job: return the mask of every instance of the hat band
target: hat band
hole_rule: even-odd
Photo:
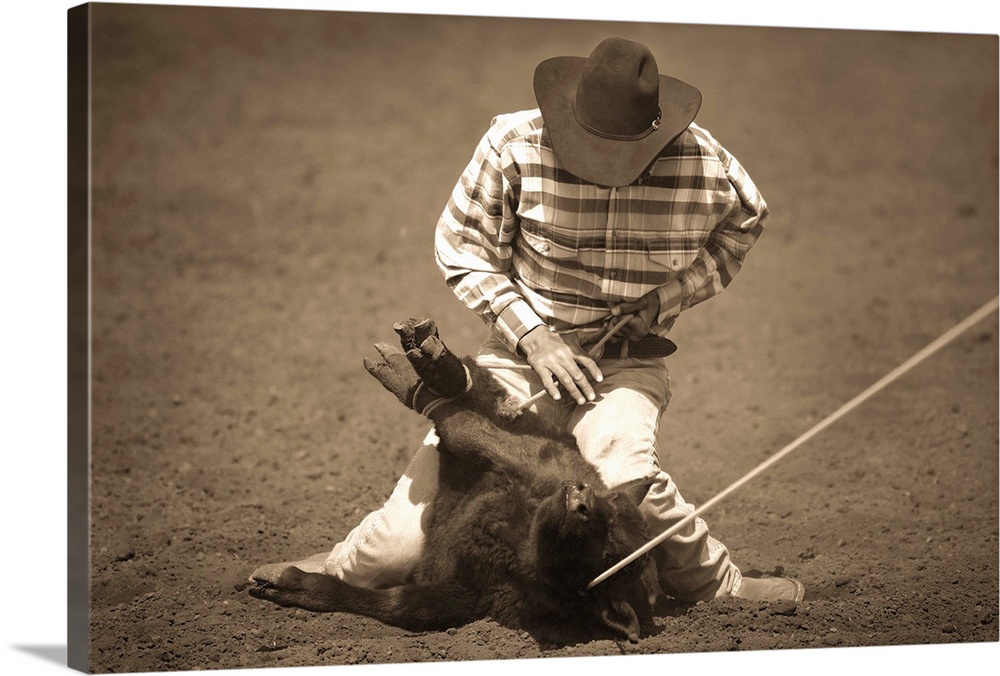
[[[588,132],[603,138],[611,140],[626,141],[633,141],[642,139],[656,131],[660,126],[662,117],[662,113],[659,107],[655,118],[647,129],[637,134],[627,135],[614,134],[597,129],[586,123],[580,116],[577,109],[576,103],[574,100],[574,116],[577,122]]]

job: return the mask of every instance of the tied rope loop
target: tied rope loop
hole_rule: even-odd
[[[425,417],[429,417],[430,413],[437,408],[450,402],[454,401],[470,391],[472,387],[472,377],[467,365],[463,364],[466,378],[466,385],[465,389],[461,394],[451,397],[441,397],[431,400],[419,413]],[[415,389],[411,399],[411,408],[417,411],[417,399],[424,387],[423,381],[420,381]]]
[[[417,411],[417,403],[419,395],[421,394],[424,388],[424,384],[423,380],[419,380],[417,385],[411,397],[410,404],[410,408]]]

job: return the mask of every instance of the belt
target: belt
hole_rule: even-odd
[[[597,359],[656,358],[662,358],[672,355],[677,349],[677,345],[669,339],[653,335],[648,335],[637,341],[617,340],[611,340],[606,343],[601,354]]]

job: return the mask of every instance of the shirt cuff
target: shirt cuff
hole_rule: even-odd
[[[516,352],[518,344],[521,338],[530,331],[546,323],[531,309],[526,301],[519,299],[512,302],[498,314],[495,325],[500,337],[512,352]]]
[[[682,303],[682,283],[678,280],[672,280],[665,285],[658,288],[657,292],[659,300],[659,313],[656,319],[656,323],[665,326],[674,318],[680,314]]]

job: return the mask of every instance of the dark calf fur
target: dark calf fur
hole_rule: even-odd
[[[388,624],[415,631],[442,630],[486,617],[512,628],[528,631],[539,638],[561,642],[611,636],[635,640],[652,627],[651,605],[656,584],[649,557],[643,557],[587,592],[589,581],[648,541],[644,524],[636,505],[649,486],[644,484],[607,491],[593,466],[582,459],[573,439],[531,412],[521,413],[487,370],[451,354],[439,339],[434,324],[428,320],[411,320],[396,325],[405,353],[384,344],[375,345],[383,358],[365,361],[365,368],[404,404],[419,411],[443,396],[455,398],[429,411],[441,441],[440,488],[432,504],[425,549],[412,583],[376,590],[353,587],[331,576],[287,568],[274,585],[262,582],[250,593],[276,603],[322,612],[348,612],[372,617]]]

